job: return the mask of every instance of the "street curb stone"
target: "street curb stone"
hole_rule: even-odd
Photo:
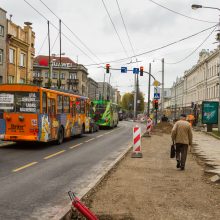
[[[211,182],[214,182],[215,183],[220,181],[220,176],[219,175],[215,175],[210,178]]]

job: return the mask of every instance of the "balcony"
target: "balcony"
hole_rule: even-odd
[[[67,79],[67,83],[70,84],[75,85],[79,84],[79,79]]]
[[[33,76],[33,81],[38,82],[42,82],[43,81],[43,77],[41,76]]]

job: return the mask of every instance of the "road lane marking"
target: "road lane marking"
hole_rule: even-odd
[[[96,138],[92,138],[90,139],[84,142],[86,142],[86,143],[91,141],[95,139]]]
[[[56,153],[49,155],[46,157],[43,158],[45,159],[49,159],[50,158],[58,155],[65,152],[67,150],[64,150],[60,151]]]
[[[95,138],[98,138],[103,136],[105,135],[100,135]]]
[[[13,170],[13,172],[16,172],[29,167],[34,165],[38,163],[39,162],[34,162],[27,164],[23,166]]]
[[[112,131],[108,132],[104,133],[104,134],[108,134],[114,132]]]
[[[82,145],[82,143],[78,143],[80,144],[77,144],[68,148],[72,149],[78,146]]]

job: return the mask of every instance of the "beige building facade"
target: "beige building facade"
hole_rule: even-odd
[[[32,29],[31,24],[32,23],[26,22],[24,28],[22,28],[11,21],[9,19],[7,22],[7,32],[8,30],[7,37],[7,75],[6,73],[7,79],[7,83],[22,83],[22,84],[26,83],[28,84],[33,82],[33,77],[32,79],[33,71],[33,60],[35,53],[35,34]]]
[[[219,83],[220,65],[219,61],[220,51],[219,49],[214,49],[216,50],[210,52],[207,50],[202,50],[199,55],[199,59],[196,65],[195,65],[189,70],[185,71],[184,76],[180,78],[178,78],[171,89],[172,90],[171,99],[171,107],[174,107],[176,103],[177,114],[182,112],[187,113],[201,114],[201,106],[203,101],[219,101]]]
[[[7,30],[7,26],[6,11],[1,8],[0,9],[0,84],[2,83],[6,83],[6,66],[7,68],[6,61],[6,42]]]

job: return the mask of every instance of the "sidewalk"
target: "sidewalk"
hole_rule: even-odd
[[[112,220],[127,219],[131,220],[135,219],[139,220],[154,219],[166,220],[170,219],[175,220],[186,219],[215,220],[219,219],[220,213],[220,185],[214,185],[209,181],[209,177],[204,175],[204,168],[197,163],[194,155],[188,154],[185,171],[181,171],[176,168],[176,160],[169,158],[171,141],[170,134],[158,132],[154,132],[151,138],[142,138],[142,148],[143,158],[131,158],[131,151],[124,158],[104,179],[100,184],[89,192],[83,199],[87,206],[97,215],[100,220]],[[195,144],[201,144],[201,148],[204,156],[207,146],[202,143],[210,143],[219,146],[217,142],[207,135],[202,133],[195,133]],[[215,154],[220,154],[215,148]],[[196,146],[197,151],[200,148]],[[210,156],[214,156],[209,152]]]
[[[14,142],[5,141],[1,141],[0,139],[0,147],[8,146],[14,144]]]
[[[195,132],[193,133],[194,137],[194,145],[193,149],[195,153],[205,161],[205,164],[210,168],[208,168],[205,170],[206,172],[220,175],[220,140],[203,132]]]

